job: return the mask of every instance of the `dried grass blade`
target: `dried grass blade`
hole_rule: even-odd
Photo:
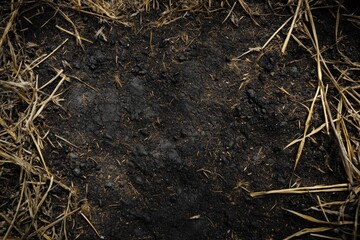
[[[37,209],[40,209],[41,205],[42,206],[46,199],[53,185],[54,179],[54,178],[52,175],[50,178],[50,182],[48,186],[47,190],[40,201],[37,206]]]
[[[58,70],[56,75],[47,82],[42,86],[39,88],[38,89],[38,90],[42,90],[43,89],[47,86],[49,85],[55,80],[63,73],[63,69],[59,70]]]
[[[77,37],[76,33],[74,33],[61,27],[57,25],[56,24],[56,28],[60,29],[59,30],[64,32],[72,36]],[[80,39],[85,41],[89,43],[93,43],[92,41],[83,37],[79,36]]]
[[[19,166],[27,172],[31,172],[32,168],[32,167],[29,163],[18,157],[8,153],[0,146],[0,156],[10,162]]]
[[[17,136],[14,131],[10,129],[10,128],[6,123],[4,119],[0,117],[0,125],[4,128],[8,135],[9,134],[16,143],[17,140]]]
[[[64,12],[57,7],[54,7],[56,11],[59,11],[62,16],[63,16],[65,20],[69,22],[72,26],[74,30],[74,35],[76,39],[76,43],[82,47],[84,50],[84,47],[82,43],[82,39],[75,24],[73,22]]]
[[[97,230],[93,225],[90,220],[86,217],[86,215],[81,212],[80,213],[80,214],[86,221],[90,226],[99,238],[102,238],[100,234]]]
[[[75,148],[79,149],[80,147],[72,143],[66,139],[56,134],[55,133],[55,137],[58,138],[71,146],[75,147]]]
[[[1,211],[0,213],[0,217],[5,220],[6,223],[10,225],[11,224],[11,220],[4,214]],[[14,228],[21,237],[24,234],[18,227],[14,225],[13,228],[13,230]],[[4,237],[2,236],[0,236],[0,239],[4,239]],[[8,237],[7,239],[12,239]]]
[[[308,138],[314,135],[319,132],[326,126],[324,122],[323,124],[318,127],[314,129],[309,133],[306,136],[306,138]],[[302,138],[301,138],[294,140],[291,142],[285,147],[283,148],[286,149],[295,144],[302,141]]]
[[[242,0],[238,0],[238,1],[244,10],[249,16],[254,23],[258,26],[260,26],[259,22],[258,24],[257,21],[253,18],[253,14],[251,10],[246,2]]]
[[[301,6],[302,6],[302,1],[304,0],[298,0],[298,4],[295,12],[293,16],[293,20],[291,24],[290,28],[287,35],[282,47],[281,52],[283,54],[285,53],[288,43],[292,34],[292,32],[295,26],[296,21],[298,18]]]
[[[322,235],[323,234],[310,233],[310,236],[312,236],[324,239],[337,240],[343,240],[343,238],[339,238],[330,236]]]
[[[323,207],[323,205],[321,201],[319,196],[317,194],[317,199],[322,212],[327,222],[330,222],[325,211]]]
[[[88,11],[81,9],[80,8],[79,12],[90,15],[95,16],[97,17],[106,19],[116,21],[114,22],[119,23],[127,27],[131,27],[134,25],[128,22],[122,21],[122,18],[116,17],[117,18],[113,18],[106,16],[93,12]]]
[[[41,162],[45,170],[47,175],[50,176],[51,176],[50,172],[49,171],[44,158],[42,152],[41,148],[38,141],[35,137],[33,133],[33,132],[32,128],[30,131],[29,129],[29,133],[31,137],[39,155]]]
[[[334,226],[351,225],[355,223],[352,221],[345,221],[333,222],[329,222],[317,219],[311,216],[300,213],[292,210],[287,209],[283,209],[301,218],[310,222],[321,224],[334,225]]]
[[[353,240],[356,240],[358,236],[357,233],[358,235],[358,220],[359,216],[360,204],[360,197],[358,197],[357,202],[357,206],[356,210],[354,223],[353,236]]]
[[[51,56],[60,48],[69,40],[67,39],[65,39],[61,44],[54,49],[51,53],[47,54],[45,54],[43,58],[39,61],[36,61],[36,60],[30,64],[29,68],[25,70],[31,70],[38,66],[39,65]]]
[[[21,204],[23,200],[25,191],[27,186],[26,182],[26,178],[24,177],[23,179],[21,191],[18,202],[13,219],[10,224],[3,238],[3,239],[7,239],[10,233],[12,228],[14,227],[15,221],[16,221],[19,214],[19,209],[20,211]],[[22,175],[23,173],[26,177],[26,173],[24,174],[22,170]]]
[[[293,16],[289,18],[276,30],[267,41],[262,47],[263,50],[271,41],[287,24],[293,17]]]
[[[340,149],[342,160],[348,180],[351,185],[354,183],[354,175],[355,173],[358,179],[360,177],[360,173],[359,171],[353,164],[349,158],[348,154],[347,154],[345,146],[342,140],[341,135],[336,129],[335,125],[333,121],[330,108],[328,104],[326,106],[326,110],[330,119],[330,123],[331,125],[335,136],[339,147]]]
[[[53,91],[47,99],[37,105],[41,106],[40,107],[37,111],[32,118],[29,118],[28,123],[32,122],[33,121],[40,115],[43,110],[47,105],[50,101],[52,101],[55,94],[56,92],[57,94],[58,90],[64,81],[68,79],[67,78],[64,74],[62,78],[59,82]]]
[[[239,56],[232,59],[232,60],[237,61],[238,61],[244,56],[250,53],[255,52],[259,52],[266,48],[267,46],[273,39],[287,24],[292,18],[293,17],[290,17],[274,32],[271,36],[262,46],[262,47],[249,48],[249,50],[243,53]]]
[[[250,196],[255,197],[263,195],[276,194],[296,194],[313,193],[328,192],[332,192],[349,191],[349,185],[346,183],[342,184],[326,185],[318,185],[310,187],[306,187],[292,188],[276,190],[264,191],[250,193]]]
[[[19,7],[14,10],[12,11],[11,16],[3,32],[2,36],[0,40],[0,56],[3,50],[3,47],[2,47],[6,39],[7,35],[9,32],[13,24],[13,23],[19,12],[19,8],[22,5],[23,1],[24,0],[20,0],[18,4]]]
[[[311,107],[310,107],[308,115],[305,123],[305,127],[304,131],[303,136],[300,143],[296,157],[294,166],[294,170],[295,170],[300,159],[305,143],[307,132],[309,128],[313,113],[316,100],[318,96],[320,89],[320,87],[318,87],[314,97],[312,101]]]
[[[299,237],[303,235],[311,233],[324,232],[334,229],[330,227],[318,227],[316,228],[305,228],[285,238],[284,239],[284,240],[288,240],[292,239],[296,237]]]
[[[234,8],[237,2],[234,2],[233,6],[232,7],[229,12],[225,18],[222,22],[223,25],[230,16],[233,11]]]
[[[321,64],[320,57],[321,53],[320,53],[318,40],[317,33],[311,10],[309,3],[309,0],[305,0],[305,4],[307,13],[309,18],[310,26],[311,24],[312,34],[313,32],[312,36],[314,39],[314,46],[316,49],[316,53],[317,70],[318,80],[321,81],[322,81],[322,77]]]
[[[78,77],[74,76],[70,76],[68,77],[73,78],[75,79],[81,83],[88,87],[96,92],[98,92],[100,91],[96,88],[92,86],[88,83],[84,81]]]
[[[78,208],[74,210],[66,214],[65,214],[53,222],[49,224],[38,229],[29,235],[29,239],[30,239],[35,236],[39,234],[43,235],[46,231],[65,219],[72,215],[80,210],[80,208]]]

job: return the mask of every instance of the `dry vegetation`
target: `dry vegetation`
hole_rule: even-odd
[[[152,26],[158,27],[175,21],[188,11],[202,11],[210,12],[222,8],[229,8],[229,18],[236,3],[256,22],[254,12],[245,1],[217,1],[205,0],[191,1],[187,0],[171,1],[142,0],[138,1],[109,1],[92,0],[52,1],[48,0],[40,2],[21,0],[4,1],[0,8],[1,22],[0,56],[1,60],[0,69],[0,191],[0,239],[28,239],[35,237],[50,239],[68,239],[67,233],[73,226],[74,214],[87,218],[82,213],[86,201],[78,201],[75,187],[65,185],[48,167],[42,154],[44,141],[48,133],[45,127],[41,126],[42,111],[50,104],[60,105],[61,101],[60,87],[64,81],[70,80],[60,69],[53,69],[53,76],[45,85],[39,85],[36,68],[56,51],[61,45],[49,53],[32,59],[29,53],[32,46],[26,45],[18,33],[17,20],[21,14],[38,4],[45,4],[55,9],[72,25],[72,29],[58,29],[75,37],[79,45],[85,40],[79,34],[77,27],[66,14],[69,10],[97,16],[102,20],[131,27],[135,23],[141,23],[144,13],[161,7],[162,13],[157,21],[152,22]],[[317,68],[317,85],[309,109],[302,137],[293,141],[288,145],[299,145],[294,168],[301,163],[301,155],[305,142],[315,134],[325,132],[329,138],[335,138],[340,150],[340,155],[348,182],[330,186],[316,186],[252,193],[252,197],[267,194],[298,194],[347,191],[348,197],[342,201],[330,202],[319,201],[315,209],[323,213],[323,219],[319,219],[289,210],[286,210],[309,221],[319,224],[317,228],[305,229],[292,235],[288,239],[307,233],[326,238],[326,232],[337,229],[356,240],[358,233],[358,225],[360,181],[359,163],[360,159],[360,141],[359,137],[360,127],[360,81],[353,78],[360,69],[360,63],[346,56],[340,46],[342,40],[340,19],[345,20],[358,32],[360,25],[360,16],[354,15],[338,1],[289,0],[282,5],[268,1],[268,5],[273,8],[289,8],[294,13],[263,46],[250,49],[245,55],[254,52],[265,51],[272,39],[281,29],[285,29],[288,33],[281,50],[285,55],[288,42],[295,41],[299,47],[306,49],[313,58]],[[313,9],[325,8],[333,14],[331,21],[336,25],[335,40],[340,59],[326,59],[323,54],[326,50],[318,40],[316,28],[313,18]],[[316,106],[321,107],[324,114],[323,124],[319,126],[312,125],[312,115]],[[329,95],[329,89],[336,90],[336,95]],[[18,183],[13,185],[15,177]],[[242,55],[235,60],[241,60]]]

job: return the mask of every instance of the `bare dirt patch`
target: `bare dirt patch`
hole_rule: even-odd
[[[24,41],[32,44],[35,56],[50,52],[67,38],[67,42],[36,70],[41,85],[50,79],[58,68],[63,70],[71,80],[62,86],[61,106],[49,105],[40,121],[44,130],[50,129],[44,148],[49,168],[66,183],[77,188],[77,203],[99,233],[106,239],[281,239],[305,227],[319,226],[301,219],[283,210],[310,211],[309,207],[318,204],[317,194],[290,196],[280,195],[252,198],[249,192],[300,186],[346,183],[336,141],[323,132],[315,135],[307,142],[297,169],[293,172],[297,147],[283,148],[290,142],[301,135],[317,83],[315,62],[307,52],[291,41],[286,55],[281,55],[280,50],[286,31],[279,33],[280,38],[273,41],[272,46],[260,53],[251,53],[236,61],[234,59],[252,47],[261,46],[291,14],[285,10],[274,14],[266,5],[255,5],[263,15],[256,17],[257,25],[238,7],[233,9],[232,18],[224,22],[229,10],[223,10],[212,13],[188,13],[173,23],[156,29],[147,24],[148,19],[158,19],[156,11],[145,14],[142,26],[131,28],[102,22],[88,15],[71,14],[72,19],[80,28],[80,35],[94,43],[83,42],[84,49],[77,45],[75,40],[54,26],[67,26],[67,22],[50,8],[36,8],[23,15],[20,23]],[[85,219],[78,216],[75,227],[69,230],[69,239],[99,239]],[[325,11],[317,10],[320,35],[328,47],[335,44],[324,38],[334,29],[326,22],[333,17]],[[359,45],[360,32],[344,28],[344,35],[350,30],[352,35],[348,40],[349,48]],[[314,126],[323,124],[323,112],[318,106],[313,116]],[[330,200],[344,199],[346,195],[329,193],[320,196]],[[11,181],[1,186],[1,192],[11,193]],[[336,230],[330,234],[341,235]],[[31,17],[31,24],[24,17]],[[322,217],[321,213],[310,213]]]

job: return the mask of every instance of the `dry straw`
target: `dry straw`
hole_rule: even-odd
[[[30,59],[28,52],[34,46],[25,44],[20,36],[17,21],[22,14],[28,12],[37,7],[53,8],[55,12],[54,16],[60,16],[69,23],[70,29],[57,25],[55,27],[69,37],[74,37],[78,45],[84,48],[83,42],[93,43],[80,35],[78,27],[67,14],[70,10],[97,16],[100,20],[131,27],[136,23],[142,25],[142,14],[160,8],[160,2],[148,0],[141,1],[119,0],[102,1],[98,0],[88,0],[56,1],[8,0],[0,6],[1,19],[0,24],[1,33],[0,48],[0,180],[7,179],[6,183],[0,185],[0,192],[14,193],[7,196],[1,196],[2,200],[0,207],[0,239],[72,239],[76,236],[69,236],[69,230],[74,227],[74,214],[78,213],[89,225],[99,237],[102,237],[83,210],[82,204],[87,201],[78,201],[76,187],[68,186],[52,174],[43,155],[44,143],[49,133],[40,127],[43,116],[43,112],[49,104],[60,105],[63,84],[72,78],[83,83],[92,90],[97,90],[77,77],[66,75],[62,69],[53,69],[53,75],[44,85],[39,85],[37,69],[67,43],[67,38],[50,52]],[[151,25],[159,27],[173,22],[182,18],[187,11],[208,11],[214,4],[210,1],[168,1],[161,17]],[[15,189],[8,189],[9,183],[17,185]],[[54,211],[54,202],[62,208]],[[55,136],[60,140],[70,143],[60,136]],[[24,17],[28,22],[33,24],[28,18]],[[134,20],[140,18],[140,23]],[[44,26],[34,26],[40,28]],[[50,23],[46,21],[45,25]]]
[[[72,189],[65,185],[50,172],[42,153],[44,146],[43,142],[46,137],[47,133],[40,129],[38,120],[42,115],[43,110],[50,104],[59,104],[61,86],[68,78],[63,72],[54,70],[54,76],[44,85],[40,86],[35,69],[38,67],[60,48],[66,41],[52,51],[34,59],[28,58],[28,46],[20,41],[21,37],[17,33],[17,18],[21,13],[25,1],[9,2],[1,6],[1,13],[5,16],[0,24],[3,30],[0,42],[0,57],[1,61],[0,74],[0,155],[0,179],[8,179],[7,183],[16,184],[16,189],[10,190],[6,184],[0,184],[0,193],[14,193],[8,196],[2,196],[2,204],[0,210],[0,239],[17,239],[17,235],[25,240],[36,236],[47,239],[60,239],[65,235],[60,228],[56,229],[52,227],[66,219],[70,219],[72,214],[79,210],[72,207],[71,211],[54,211],[52,206],[54,201],[72,193]],[[54,188],[61,188],[65,193],[58,196],[52,192]],[[50,82],[57,86],[51,91],[49,87]]]
[[[291,239],[303,235],[308,234],[325,239],[337,239],[326,233],[332,231],[340,231],[354,239],[358,238],[358,218],[360,202],[358,194],[360,190],[360,174],[359,170],[360,142],[359,134],[360,130],[360,96],[358,92],[360,85],[360,79],[353,79],[354,73],[360,71],[360,65],[349,58],[340,49],[341,36],[339,23],[341,17],[353,24],[355,30],[359,28],[359,17],[349,13],[345,7],[338,1],[328,2],[303,0],[289,1],[288,6],[295,9],[290,26],[281,50],[284,55],[288,44],[291,40],[296,42],[313,56],[316,65],[318,85],[308,113],[302,137],[291,142],[286,148],[299,143],[294,168],[299,164],[306,140],[311,136],[323,130],[331,137],[335,138],[339,148],[339,152],[348,182],[335,185],[294,188],[251,193],[253,197],[270,194],[296,194],[334,192],[347,192],[349,197],[339,202],[318,203],[320,208],[314,208],[323,212],[325,220],[321,220],[290,210],[286,210],[299,217],[322,226],[315,228],[306,228],[285,239]],[[317,33],[313,12],[318,8],[326,9],[332,13],[334,17],[336,47],[342,59],[327,59],[323,56]],[[324,114],[324,123],[310,130],[315,105],[319,100]],[[336,90],[336,96],[329,96],[328,92],[329,88]],[[336,216],[335,221],[330,221],[328,215]],[[310,40],[311,45],[307,45],[303,39]],[[349,213],[347,209],[354,209]],[[344,11],[348,14],[340,14]]]

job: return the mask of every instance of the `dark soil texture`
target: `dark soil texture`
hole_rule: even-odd
[[[301,219],[285,211],[289,209],[305,213],[309,207],[318,204],[316,195],[273,195],[255,198],[250,197],[249,192],[286,188],[294,185],[305,186],[346,182],[336,144],[327,134],[321,132],[308,140],[298,166],[293,173],[298,144],[286,149],[283,148],[293,140],[301,136],[310,104],[316,89],[316,64],[306,51],[291,40],[286,55],[281,55],[280,49],[287,32],[283,30],[265,51],[248,54],[236,61],[232,60],[251,48],[263,45],[291,13],[274,14],[263,5],[256,5],[264,15],[255,17],[260,26],[256,25],[238,5],[234,10],[235,17],[224,22],[229,10],[206,13],[190,13],[168,25],[157,28],[149,26],[150,19],[158,19],[157,12],[144,13],[142,25],[133,29],[100,21],[88,15],[82,15],[69,11],[70,16],[80,28],[80,35],[94,43],[83,42],[83,48],[76,44],[75,39],[55,27],[71,28],[63,18],[51,9],[34,9],[40,13],[31,19],[32,25],[23,19],[23,35],[26,42],[33,43],[35,56],[50,52],[67,38],[70,38],[61,48],[38,68],[39,82],[43,84],[55,75],[54,68],[61,69],[72,79],[63,86],[61,107],[54,105],[47,108],[43,120],[44,130],[50,130],[44,153],[50,169],[64,181],[77,187],[79,202],[87,204],[87,216],[104,239],[281,239],[303,228],[320,226]],[[69,233],[70,238],[87,239],[99,239],[87,222],[79,216],[76,227]],[[319,36],[333,35],[333,27],[325,25],[327,20],[335,21],[328,13],[318,10]],[[317,108],[313,118],[314,127],[323,123],[323,113]],[[336,199],[339,195],[327,194],[320,197]],[[332,39],[321,39],[324,44],[333,45]],[[355,44],[360,38],[352,37]]]

